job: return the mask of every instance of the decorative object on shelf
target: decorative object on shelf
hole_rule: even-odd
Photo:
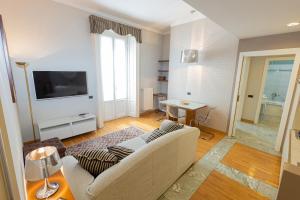
[[[157,71],[160,72],[169,72],[169,70],[165,69],[167,70],[162,69]]]
[[[33,116],[32,105],[30,90],[29,86],[29,82],[27,72],[27,68],[29,65],[28,63],[24,62],[16,62],[17,66],[18,66],[24,70],[25,81],[27,93],[27,97],[29,104],[28,102],[30,116],[31,120],[31,124],[33,132],[33,138],[35,142],[37,140],[34,126]]]
[[[154,93],[153,96],[160,97],[167,97],[167,94],[165,93]]]
[[[182,50],[181,59],[181,63],[198,63],[199,61],[199,51],[194,49],[184,49],[186,50]]]
[[[166,81],[166,76],[159,76],[158,79],[160,81]]]
[[[54,182],[50,183],[47,178],[53,175],[60,170],[60,169],[62,165],[62,161],[61,161],[58,153],[56,147],[50,146],[46,146],[48,147],[42,147],[35,150],[27,154],[25,161],[25,179],[29,181],[36,181],[44,179],[44,186],[38,189],[36,193],[36,198],[39,199],[45,199],[51,196],[57,192],[59,188],[59,184]]]

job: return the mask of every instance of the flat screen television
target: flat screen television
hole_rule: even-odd
[[[36,99],[45,99],[63,97],[82,95],[87,95],[87,83],[86,72],[82,71],[33,71],[33,76],[36,94]]]

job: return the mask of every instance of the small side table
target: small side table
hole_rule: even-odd
[[[26,144],[24,144],[23,149],[23,153],[24,161],[26,156],[26,155],[32,151],[41,147],[50,146],[54,146],[56,147],[59,154],[60,158],[64,157],[65,155],[66,148],[63,143],[59,138],[53,138],[46,140],[32,143]]]
[[[60,198],[68,200],[75,200],[75,199],[66,180],[63,175],[61,171],[58,171],[57,173],[52,176],[48,178],[49,182],[57,182],[60,186],[57,192],[47,199],[48,200],[56,200]],[[40,180],[40,181],[33,182],[27,181],[26,183],[27,199],[30,200],[36,200],[36,191],[41,187],[44,185],[44,180]]]

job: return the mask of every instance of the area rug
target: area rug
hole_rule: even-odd
[[[127,140],[131,139],[140,135],[144,133],[145,132],[141,129],[132,126],[132,127],[125,128],[125,129],[110,133],[109,134],[85,141],[75,145],[71,146],[66,149],[66,155],[73,155],[77,154],[83,150],[90,149],[98,149],[105,148],[109,146],[112,146]]]

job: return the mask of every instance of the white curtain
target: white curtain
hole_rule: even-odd
[[[139,45],[136,41],[134,37],[129,37],[128,40],[128,55],[129,53],[128,60],[128,72],[129,70],[128,77],[128,115],[132,117],[139,117],[139,66]]]
[[[128,111],[128,116],[139,117],[139,86],[140,88],[139,81],[139,45],[136,41],[134,37],[128,35],[128,103],[127,107]],[[94,46],[95,55],[96,61],[96,69],[97,91],[97,124],[98,128],[102,128],[104,125],[104,107],[103,92],[102,81],[101,58],[101,34],[92,34],[92,38]]]
[[[100,36],[102,35],[96,34],[92,34],[92,38],[94,46],[94,49],[96,61],[96,81],[97,87],[96,85],[97,94],[97,98],[96,96],[97,102],[97,124],[98,128],[102,128],[104,125],[104,109],[103,92],[102,83],[101,76],[102,78],[101,69],[101,61],[100,54],[101,56],[100,49],[101,41]]]

